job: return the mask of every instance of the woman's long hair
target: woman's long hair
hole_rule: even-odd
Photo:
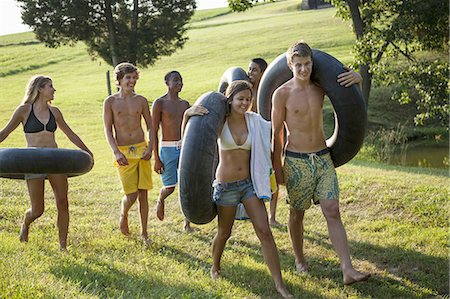
[[[23,104],[33,104],[35,101],[39,96],[39,89],[45,86],[47,83],[52,81],[51,77],[46,76],[38,75],[31,78],[27,85],[22,103]]]

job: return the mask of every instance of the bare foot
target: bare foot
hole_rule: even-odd
[[[150,245],[152,244],[152,240],[148,238],[149,237],[145,234],[141,234],[140,237],[144,244],[146,245]]]
[[[351,273],[344,274],[343,281],[344,281],[344,285],[350,285],[354,283],[365,281],[367,281],[371,275],[370,273],[364,273],[357,271],[354,268],[352,271],[348,271]]]
[[[66,245],[62,245],[60,244],[59,250],[61,251],[59,252],[68,253],[67,246]]]
[[[302,274],[307,274],[308,272],[308,266],[306,262],[302,262],[300,263],[296,263],[295,266],[297,273]]]
[[[219,269],[215,270],[212,268],[211,267],[210,274],[211,278],[214,280],[218,279],[220,276],[220,274],[221,270]]]
[[[276,286],[276,289],[279,294],[284,298],[294,298],[294,296],[290,293],[289,292],[284,285],[280,286]]]
[[[28,242],[28,227],[24,224],[22,224],[21,227],[19,237],[20,242]]]
[[[156,210],[157,218],[162,221],[164,218],[164,201],[160,200],[158,200],[157,203]]]
[[[284,227],[284,225],[275,220],[270,219],[272,220],[269,221],[269,225],[272,227],[276,228],[280,228]]]
[[[189,234],[195,231],[194,230],[192,227],[191,228],[189,221],[187,224],[186,221],[183,227],[183,231]]]

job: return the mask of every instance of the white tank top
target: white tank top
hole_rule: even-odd
[[[232,150],[236,149],[251,150],[251,133],[249,129],[246,141],[241,145],[237,145],[233,138],[233,137],[230,130],[228,126],[228,122],[226,120],[220,136],[218,140],[218,143],[219,149],[224,150]]]

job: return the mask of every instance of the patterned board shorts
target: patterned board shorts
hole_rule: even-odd
[[[336,172],[328,148],[318,152],[312,153],[298,153],[286,151],[285,161],[283,167],[284,177],[286,185],[287,195],[286,199],[291,208],[298,210],[305,210],[309,208],[312,203],[318,204],[320,200],[339,200],[339,193],[338,182]]]

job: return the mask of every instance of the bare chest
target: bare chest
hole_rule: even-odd
[[[164,104],[163,102],[161,113],[163,122],[164,121],[168,121],[181,120],[185,111],[188,107],[186,103],[182,102],[165,102]]]
[[[117,101],[112,105],[112,109],[115,116],[119,117],[130,116],[140,116],[142,113],[142,106],[138,103],[137,102]]]

